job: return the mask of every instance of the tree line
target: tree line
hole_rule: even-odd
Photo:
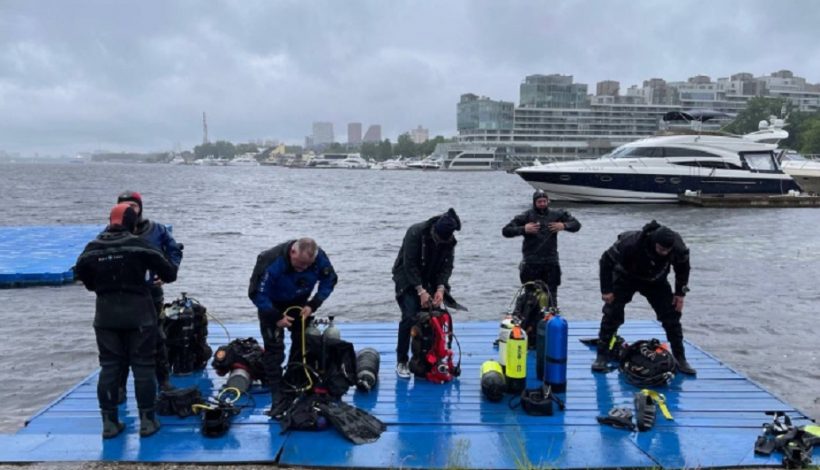
[[[364,142],[359,146],[355,146],[338,143],[333,143],[328,147],[328,151],[343,152],[359,152],[363,158],[370,158],[382,161],[396,156],[411,157],[423,157],[432,154],[437,144],[449,141],[442,136],[438,136],[426,142],[418,144],[413,142],[408,134],[403,134],[398,138],[398,142],[394,144],[388,139],[378,142]],[[196,160],[211,156],[215,158],[232,159],[237,155],[260,152],[258,146],[254,144],[236,144],[226,141],[219,141],[200,144],[194,147],[194,156]]]

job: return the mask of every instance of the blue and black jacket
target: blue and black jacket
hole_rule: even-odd
[[[310,306],[314,313],[331,294],[337,282],[337,275],[326,254],[322,249],[318,249],[315,262],[304,271],[298,272],[294,269],[290,261],[289,252],[296,240],[291,240],[263,252],[259,256],[250,280],[248,295],[258,309],[260,314],[273,316],[274,321],[281,319],[284,308],[291,306]],[[309,299],[310,295],[318,284],[317,292]]]

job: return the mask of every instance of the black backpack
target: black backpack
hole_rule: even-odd
[[[160,320],[160,327],[164,336],[168,355],[168,362],[171,369],[176,375],[185,375],[204,368],[213,351],[207,343],[208,328],[207,311],[205,307],[196,300],[182,293],[182,297],[164,306],[163,314]]]
[[[244,339],[234,339],[229,344],[220,346],[214,355],[212,365],[218,375],[223,376],[227,374],[238,364],[248,372],[253,380],[265,381],[264,369],[262,358],[264,351],[255,338],[249,337]]]
[[[675,376],[676,363],[673,354],[658,339],[640,340],[623,348],[619,370],[624,374],[628,382],[640,388],[662,386],[668,384]]]
[[[528,340],[528,348],[533,350],[536,346],[536,340],[537,336],[536,331],[538,322],[544,317],[544,309],[548,308],[550,303],[550,296],[549,289],[543,281],[539,280],[524,283],[519,290],[515,300],[514,307],[512,315],[519,320],[521,327],[525,330]]]

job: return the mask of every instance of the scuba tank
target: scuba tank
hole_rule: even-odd
[[[568,323],[556,310],[554,315],[546,325],[546,334],[544,376],[544,383],[551,386],[553,391],[557,393],[562,393],[566,391],[567,375]]]
[[[549,321],[554,315],[554,311],[551,309],[542,309],[543,317],[537,324],[536,331],[536,375],[539,380],[543,380],[547,339],[546,336],[546,326]]]
[[[364,348],[356,355],[356,383],[357,389],[363,392],[368,392],[374,387],[377,382],[380,362],[380,355],[374,348]]]
[[[179,356],[173,368],[174,372],[178,375],[187,375],[193,372],[193,366],[192,349],[194,341],[194,314],[192,301],[187,296],[184,292],[181,295],[180,307],[178,311],[178,320],[181,326],[180,333],[181,348],[179,352]]]
[[[511,331],[509,339],[507,340],[505,377],[507,385],[508,392],[513,393],[520,393],[526,387],[527,353],[527,342],[526,333],[520,325],[515,325]]]
[[[321,336],[322,334],[321,330],[316,326],[316,320],[312,318],[309,324],[306,328],[304,333],[308,336]]]
[[[334,324],[334,316],[328,316],[328,323],[326,327],[322,333],[323,339],[337,339],[337,340],[341,338],[340,331]]]
[[[506,387],[505,383],[503,370],[501,364],[496,361],[488,361],[482,363],[480,371],[480,382],[482,394],[491,402],[497,402],[502,399]]]
[[[507,315],[500,324],[499,329],[498,341],[499,361],[500,365],[505,366],[506,364],[506,353],[507,343],[514,324],[511,315]]]

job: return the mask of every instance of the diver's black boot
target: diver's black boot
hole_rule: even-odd
[[[685,356],[685,351],[682,345],[678,347],[673,347],[673,355],[677,363],[677,368],[680,373],[687,375],[696,375],[696,371],[688,362]]]
[[[595,361],[591,364],[591,370],[594,372],[609,372],[608,358],[608,354],[600,349],[598,349]]]
[[[160,427],[160,423],[153,408],[150,409],[139,410],[140,422],[140,432],[139,430],[140,437],[147,437],[152,435],[159,431]]]
[[[120,434],[124,429],[126,425],[118,420],[118,413],[116,409],[114,410],[101,411],[103,424],[102,435],[104,439],[108,439],[113,438]]]

